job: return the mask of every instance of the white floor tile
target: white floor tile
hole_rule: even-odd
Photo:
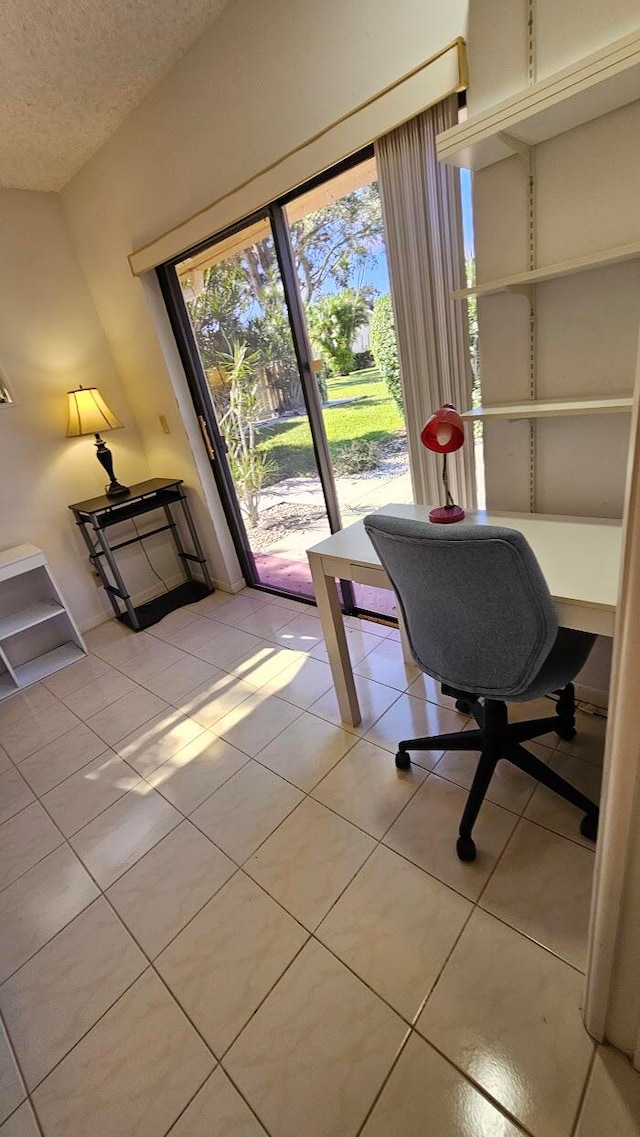
[[[34,794],[20,772],[14,766],[5,772],[0,774],[0,825],[12,817],[34,801]]]
[[[374,724],[367,732],[366,736],[369,741],[390,751],[395,754],[399,741],[423,737],[429,737],[463,730],[468,722],[468,718],[459,713],[404,693],[399,696],[390,708]],[[442,745],[431,751],[411,751],[411,761],[428,769],[433,769],[447,747]]]
[[[248,757],[225,741],[208,731],[203,731],[190,743],[146,776],[146,780],[182,813],[188,816],[249,761]]]
[[[0,890],[19,877],[62,843],[64,839],[41,805],[35,800],[21,812],[0,825]]]
[[[317,942],[309,942],[251,1020],[225,1058],[224,1066],[269,1132],[284,1137],[355,1137],[405,1035],[405,1025],[392,1011]]]
[[[1,1137],[40,1137],[41,1132],[38,1127],[31,1107],[28,1102],[24,1102],[7,1120],[4,1124],[0,1125],[0,1133]]]
[[[590,1076],[577,1127],[575,1137],[629,1137],[636,1137],[640,1131],[640,1073],[633,1069],[629,1061],[617,1051],[604,1047],[599,1047]]]
[[[27,963],[0,987],[0,1005],[29,1089],[35,1087],[147,967],[146,959],[104,899],[100,898],[71,922]]]
[[[265,1131],[224,1072],[219,1066],[213,1073],[185,1111],[171,1131],[171,1137],[266,1137]]]
[[[316,936],[378,993],[408,1020],[412,1020],[437,978],[472,909],[470,903],[423,871],[381,845],[362,868],[318,928]]]
[[[73,729],[34,753],[21,764],[20,771],[36,794],[42,795],[108,750],[107,744],[85,724],[79,722]]]
[[[455,854],[459,823],[467,800],[467,793],[462,789],[432,774],[421,787],[385,836],[383,843],[472,900],[477,900],[489,877],[517,822],[516,816],[487,801],[483,805],[474,829],[477,857],[473,863],[462,863]]]
[[[162,796],[144,783],[139,784],[83,828],[71,838],[71,844],[92,875],[103,889],[108,887],[179,823],[182,817]]]
[[[108,745],[113,746],[139,726],[161,713],[171,710],[165,703],[150,692],[138,687],[134,691],[117,700],[87,720],[87,725]]]
[[[314,929],[364,862],[374,847],[372,838],[308,797],[297,808],[280,826],[245,865],[246,871],[307,928]]]
[[[247,763],[190,815],[193,823],[238,864],[243,863],[303,799],[303,794],[291,784],[256,762],[252,761]]]
[[[249,756],[255,757],[263,747],[278,735],[301,714],[299,709],[279,698],[262,691],[256,691],[245,700],[215,723],[212,728],[215,733]]]
[[[589,917],[595,853],[523,819],[518,825],[481,900],[481,906],[583,971],[586,967]]]
[[[0,1123],[14,1111],[26,1097],[26,1091],[13,1053],[8,1038],[0,1022]]]
[[[509,1120],[451,1065],[429,1045],[414,1034],[409,1040],[362,1133],[362,1137],[467,1137],[524,1137],[523,1132]]]
[[[308,937],[304,929],[244,874],[239,872],[215,896],[155,961],[159,972],[179,1002],[218,1057],[222,1056],[295,956]]]
[[[406,771],[398,770],[390,753],[361,739],[312,791],[313,797],[374,837],[380,839],[414,795],[426,776],[426,771],[417,765]]]
[[[211,1055],[156,975],[147,970],[35,1091],[34,1102],[47,1137],[112,1137],[116,1134],[135,1133],[137,1137],[155,1137],[166,1132],[189,1102],[215,1064]]]
[[[155,958],[236,870],[236,866],[201,833],[185,820],[146,854],[108,890],[108,898],[122,919],[150,958]]]
[[[98,895],[98,889],[79,860],[67,844],[63,844],[0,893],[0,926],[3,932],[0,942],[0,982],[9,976],[54,936]]]
[[[419,1020],[418,1030],[537,1137],[570,1137],[594,1046],[582,1022],[583,980],[579,973],[529,940],[477,909],[469,922]]]
[[[125,794],[141,783],[141,777],[118,756],[108,751],[44,795],[42,803],[55,822],[66,836],[72,835]]]
[[[303,714],[257,753],[258,761],[308,793],[329,770],[333,768],[356,741],[353,734],[310,714]]]

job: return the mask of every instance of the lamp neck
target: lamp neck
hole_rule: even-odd
[[[442,475],[445,493],[445,507],[450,507],[454,505],[453,497],[450,492],[448,484],[447,461],[447,454],[446,451],[443,455],[443,470]]]

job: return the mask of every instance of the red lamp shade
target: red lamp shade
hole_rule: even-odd
[[[421,441],[426,448],[434,452],[446,454],[458,450],[464,444],[464,423],[452,404],[445,404],[434,413],[427,421],[421,433]]]
[[[463,520],[465,516],[464,510],[454,502],[449,490],[447,472],[447,454],[456,451],[461,448],[464,442],[464,425],[460,416],[452,404],[445,404],[428,419],[421,433],[421,441],[426,448],[433,452],[443,454],[443,470],[442,474],[445,493],[445,505],[430,510],[429,519],[433,523],[448,524]]]

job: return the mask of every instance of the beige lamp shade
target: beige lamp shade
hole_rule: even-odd
[[[106,430],[121,428],[123,425],[107,406],[98,389],[94,387],[87,389],[81,387],[68,393],[68,414],[67,437],[72,437],[90,434],[96,434]]]

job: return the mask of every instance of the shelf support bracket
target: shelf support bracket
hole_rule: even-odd
[[[530,284],[521,284],[519,285],[508,285],[505,290],[508,293],[524,296],[527,300],[530,307],[533,307],[534,297],[534,285]]]
[[[516,154],[524,161],[525,165],[529,168],[531,155],[531,146],[519,140],[507,132],[501,131],[498,135],[499,140]]]

